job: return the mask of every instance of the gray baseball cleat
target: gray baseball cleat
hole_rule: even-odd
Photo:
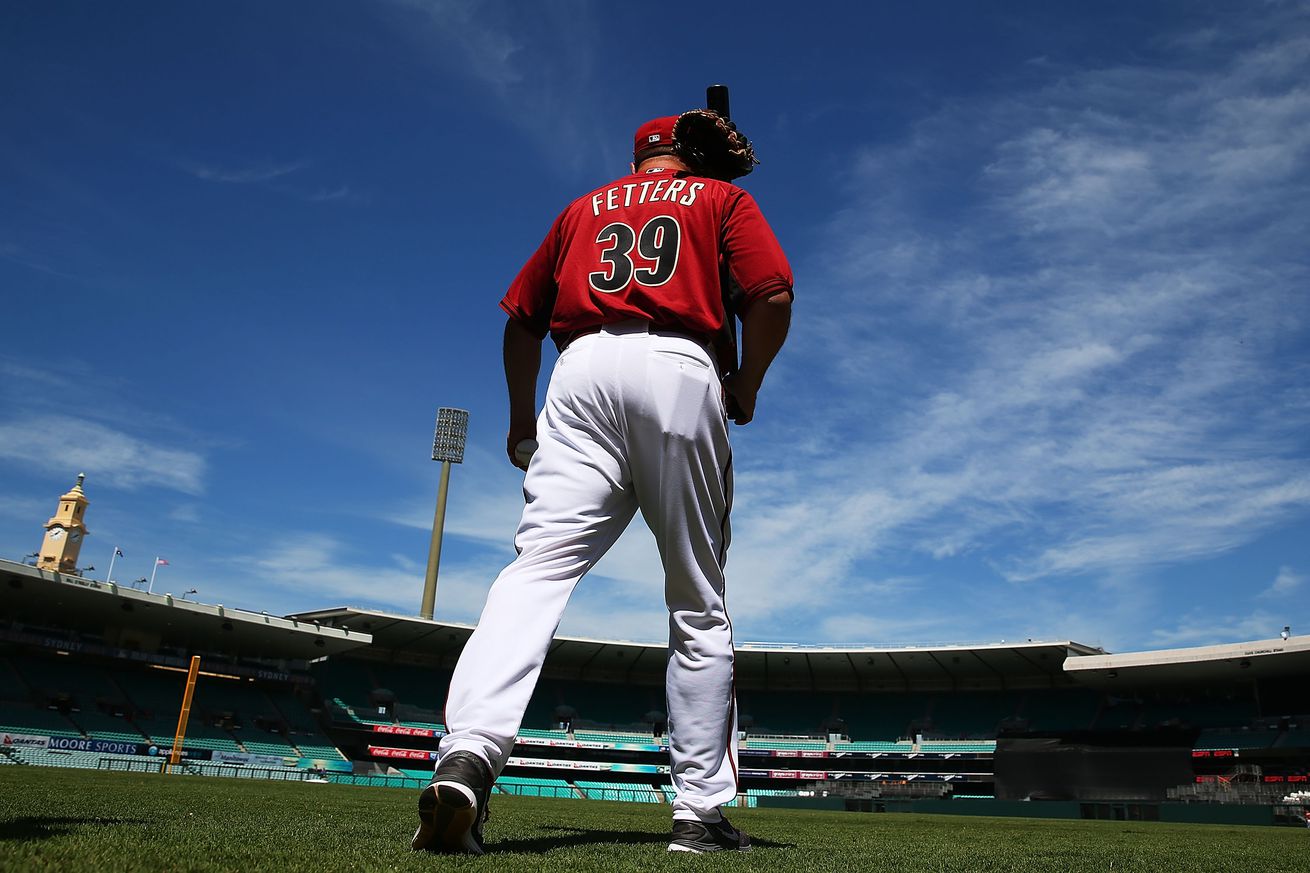
[[[718,822],[706,823],[695,821],[679,820],[674,822],[671,841],[667,851],[698,853],[721,851],[749,851],[751,847],[749,836],[732,826],[725,815]]]
[[[445,756],[438,764],[433,780],[421,793],[418,804],[420,823],[412,839],[412,849],[432,852],[483,855],[483,825],[488,817],[488,798],[494,780],[489,765],[473,752],[456,751]]]

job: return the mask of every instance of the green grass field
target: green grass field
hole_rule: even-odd
[[[732,819],[753,837],[757,848],[747,854],[691,856],[667,854],[668,806],[496,796],[487,833],[490,855],[482,858],[432,856],[410,852],[407,844],[416,821],[413,792],[389,789],[8,766],[0,770],[0,870],[119,871],[170,870],[203,871],[447,870],[568,872],[669,870],[812,871],[1051,871],[1055,873],[1082,871],[1224,871],[1310,871],[1310,834],[1305,829],[766,810],[740,810]]]

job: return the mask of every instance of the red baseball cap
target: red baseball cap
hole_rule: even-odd
[[[674,115],[653,119],[640,126],[634,136],[634,160],[644,151],[658,147],[670,147],[673,142],[673,127],[679,116]]]

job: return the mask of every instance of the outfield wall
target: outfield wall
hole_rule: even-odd
[[[851,810],[875,812],[1056,819],[1087,819],[1140,820],[1183,823],[1268,826],[1277,824],[1275,806],[1268,805],[1158,803],[1154,804],[1120,803],[1082,803],[1075,801],[1017,801],[974,799],[929,799],[907,800],[888,799],[853,803],[842,797],[759,797],[758,807],[819,810]]]

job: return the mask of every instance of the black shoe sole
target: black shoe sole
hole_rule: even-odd
[[[702,844],[692,845],[674,842],[668,846],[668,852],[702,853],[706,853],[724,851],[733,851],[746,852],[751,850],[751,846],[748,844],[744,846],[724,846],[716,844]]]
[[[473,834],[478,811],[470,789],[458,783],[448,782],[429,785],[420,795],[418,806],[420,824],[412,840],[412,849],[443,853],[480,855],[484,853]]]

